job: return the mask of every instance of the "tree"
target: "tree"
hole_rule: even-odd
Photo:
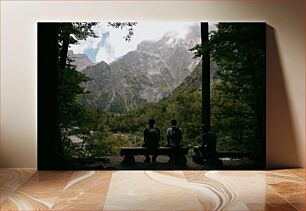
[[[95,22],[75,22],[73,23],[60,23],[60,28],[59,41],[60,51],[59,68],[64,69],[67,63],[67,56],[69,45],[77,43],[80,40],[86,40],[88,36],[89,37],[93,37],[95,38],[99,37],[94,33],[92,27],[98,24]]]
[[[131,38],[134,34],[134,26],[136,26],[137,22],[108,22],[108,25],[114,28],[119,28],[121,29],[126,28],[128,30],[128,34],[124,37],[123,37],[127,42],[131,41]]]
[[[88,37],[97,37],[92,28],[98,23],[90,22],[91,23],[78,22],[74,23],[38,23],[38,122],[39,126],[38,131],[38,169],[59,169],[68,167],[63,156],[63,149],[62,140],[65,136],[61,138],[61,134],[60,127],[66,128],[72,124],[76,125],[80,123],[80,119],[84,118],[88,118],[88,114],[85,108],[78,103],[78,95],[85,92],[79,85],[89,79],[77,72],[73,66],[69,62],[67,55],[69,45],[75,43],[79,40],[85,39]],[[130,39],[133,34],[132,26],[137,25],[124,23],[125,25],[130,27],[127,39]]]
[[[218,30],[211,33],[209,42],[202,46],[198,45],[193,48],[195,52],[195,56],[200,56],[209,50],[213,59],[219,67],[214,78],[215,82],[212,86],[212,99],[215,122],[214,124],[225,132],[225,128],[229,129],[232,128],[231,136],[238,140],[242,136],[237,134],[242,133],[243,128],[248,128],[246,133],[248,133],[247,138],[260,145],[259,151],[264,154],[265,138],[265,24],[261,23],[219,23],[217,26]],[[250,135],[250,130],[253,130],[253,136]]]
[[[38,23],[38,127],[38,169],[54,169],[65,168],[64,160],[60,153],[62,148],[61,146],[59,129],[58,108],[58,51],[57,44],[58,46],[59,25],[56,23]]]
[[[82,151],[85,139],[89,140],[92,135],[92,130],[95,130],[95,127],[98,116],[94,114],[91,109],[83,105],[80,101],[80,95],[87,94],[81,84],[86,82],[90,79],[75,69],[75,66],[71,65],[70,60],[67,56],[68,49],[70,44],[76,44],[79,40],[83,40],[92,37],[96,38],[98,37],[92,28],[98,24],[94,22],[83,23],[78,21],[74,23],[62,23],[59,25],[60,30],[58,42],[59,50],[60,54],[59,61],[59,115],[62,143],[67,142],[69,135],[77,135],[83,140],[81,149]],[[121,28],[129,27],[129,34],[124,38],[130,40],[133,33],[133,27],[137,23],[122,22],[117,22],[110,26],[117,28],[120,26]]]

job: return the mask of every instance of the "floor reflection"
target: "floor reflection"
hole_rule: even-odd
[[[37,171],[33,169],[1,169],[0,175],[1,183],[1,210],[305,210],[305,169],[289,169],[269,171]]]

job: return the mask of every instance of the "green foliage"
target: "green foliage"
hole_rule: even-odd
[[[93,27],[98,24],[95,22],[74,22],[70,23],[69,22],[65,23],[60,23],[60,29],[59,38],[60,46],[62,46],[62,42],[66,39],[68,38],[69,40],[68,44],[74,44],[78,42],[80,40],[85,40],[89,37],[93,37],[96,38],[98,37],[94,32],[92,28]]]
[[[88,107],[80,102],[79,96],[89,94],[79,85],[91,79],[76,70],[75,66],[71,65],[71,60],[67,59],[67,53],[69,45],[77,43],[80,40],[86,40],[88,36],[96,38],[98,37],[92,28],[98,23],[92,22],[76,22],[72,23],[59,23],[59,29],[58,48],[60,52],[59,65],[59,82],[58,86],[59,94],[58,98],[59,110],[59,124],[62,142],[65,154],[68,158],[85,158],[101,154],[105,155],[114,154],[118,154],[120,148],[125,142],[124,136],[118,136],[117,134],[113,134],[108,126],[111,115],[106,113],[101,109]],[[123,28],[128,27],[129,34],[125,37],[126,41],[130,41],[133,34],[133,27],[137,24],[133,22],[115,22],[113,26],[110,22],[110,25],[115,28]],[[73,140],[79,140],[77,142]]]
[[[193,146],[198,144],[200,142],[201,120],[201,91],[197,90],[189,93],[182,93],[175,95],[169,97],[156,103],[148,103],[135,110],[130,111],[126,111],[119,115],[114,118],[112,122],[110,122],[110,126],[114,133],[120,132],[132,134],[142,140],[143,132],[146,127],[147,127],[149,119],[154,118],[156,121],[156,127],[160,129],[161,133],[161,145],[166,145],[166,132],[168,127],[170,127],[170,123],[172,119],[176,119],[178,121],[178,125],[183,129],[183,142],[185,145],[189,145]]]
[[[68,128],[79,125],[79,123],[83,121],[83,119],[87,119],[87,112],[85,108],[78,100],[78,95],[84,93],[84,89],[78,85],[80,83],[88,80],[86,76],[80,73],[73,68],[68,67],[61,71],[61,77],[59,85],[59,119],[61,128]]]
[[[61,135],[62,144],[67,157],[86,157],[91,156],[89,152],[84,149],[84,142],[90,138],[92,129],[94,125],[93,119],[94,113],[89,109],[80,103],[79,96],[81,94],[85,94],[84,89],[79,85],[89,80],[85,75],[77,71],[74,66],[71,65],[69,59],[67,62],[67,53],[69,44],[73,44],[80,40],[85,39],[88,37],[97,37],[92,29],[97,23],[85,23],[78,22],[74,23],[60,23],[59,31],[58,48],[60,52],[59,65],[58,101],[59,109],[59,124]],[[71,139],[74,137],[84,141],[80,144],[74,143]]]
[[[211,33],[209,41],[201,46],[198,45],[191,49],[195,52],[196,57],[203,55],[205,52],[210,51],[211,56],[218,66],[214,79],[215,83],[211,86],[211,94],[212,128],[218,133],[218,148],[241,151],[248,150],[264,152],[265,138],[265,24],[235,23],[219,23],[217,26],[218,30]]]
[[[112,106],[109,113],[100,108],[88,107],[80,103],[79,96],[86,94],[79,85],[88,80],[84,75],[76,71],[74,67],[68,65],[61,74],[60,93],[59,99],[60,103],[60,122],[63,142],[65,147],[66,155],[72,157],[90,157],[112,155],[118,155],[122,146],[141,146],[143,142],[143,132],[147,126],[149,119],[154,118],[156,122],[156,126],[161,132],[161,145],[166,145],[166,131],[172,119],[176,119],[183,130],[183,144],[192,146],[199,145],[202,141],[200,136],[201,130],[201,108],[202,104],[201,79],[201,69],[199,65],[193,72],[180,86],[175,89],[171,95],[156,103],[146,103],[142,102],[123,111],[121,106],[123,102],[115,102]],[[193,47],[196,56],[200,56],[209,49],[213,60],[214,79],[211,84],[211,120],[212,128],[217,134],[217,150],[222,151],[256,151],[261,152],[264,146],[265,114],[265,52],[264,29],[263,25],[219,23],[217,31],[210,34],[210,41],[202,46]],[[74,25],[77,31],[72,33],[80,39],[94,35],[90,32],[91,27],[86,26],[82,32],[83,25]],[[134,23],[127,24],[114,22],[108,24],[114,28],[133,27]],[[72,141],[73,137],[77,137],[82,140],[79,144]],[[103,94],[100,99],[103,100]]]

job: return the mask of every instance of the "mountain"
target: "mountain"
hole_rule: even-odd
[[[173,90],[172,95],[174,95],[184,93],[188,93],[193,92],[193,91],[202,89],[202,63],[200,62],[189,76],[185,78],[184,82],[180,84],[177,88]]]
[[[187,78],[198,64],[200,60],[199,58],[193,59],[193,53],[188,50],[200,41],[200,29],[198,25],[194,25],[190,27],[185,38],[180,38],[177,33],[173,32],[166,33],[162,38],[156,41],[144,41],[138,44],[137,49],[129,52],[108,65],[107,63],[101,62],[93,66],[87,67],[82,71],[92,80],[84,84],[85,89],[91,93],[87,95],[83,95],[81,99],[83,103],[93,106],[102,108],[112,112],[120,112],[126,109],[131,109],[147,102],[156,102],[167,96]]]
[[[81,71],[86,67],[94,65],[94,63],[88,58],[86,54],[73,54],[75,53],[71,50],[69,50],[68,53],[68,58],[72,60],[71,64],[76,66],[76,69],[79,71]]]
[[[166,132],[172,119],[177,119],[179,126],[183,128],[184,136],[184,144],[189,145],[197,145],[201,140],[200,133],[201,129],[201,125],[202,87],[202,66],[200,62],[192,73],[176,88],[168,96],[157,102],[153,103],[146,103],[133,110],[125,110],[119,115],[114,117],[110,124],[113,131],[120,131],[123,133],[131,133],[132,130],[136,134],[140,134],[147,123],[148,119],[153,118],[156,122],[156,127],[160,129],[161,133],[161,145],[166,144]]]
[[[185,79],[178,87],[173,90],[171,95],[173,95],[185,93],[190,93],[196,90],[198,90],[202,89],[202,62],[199,62],[192,73],[187,77]],[[217,70],[217,66],[215,62],[212,60],[211,59],[210,66],[210,82],[212,85],[215,81],[214,77]]]
[[[156,126],[161,130],[161,140],[163,144],[166,144],[166,132],[172,119],[176,119],[180,127],[182,127],[184,132],[184,144],[196,145],[201,142],[201,136],[196,134],[200,134],[202,116],[201,118],[202,98],[202,64],[200,61],[191,74],[185,78],[183,82],[171,92],[168,96],[157,102],[153,103],[146,103],[133,110],[126,110],[119,115],[114,117],[114,119],[110,122],[111,128],[115,131],[120,131],[124,133],[131,133],[132,130],[137,134],[141,134],[145,125],[147,124],[148,119],[153,118],[156,120]],[[217,67],[214,61],[211,61],[211,84],[215,83],[214,77]]]

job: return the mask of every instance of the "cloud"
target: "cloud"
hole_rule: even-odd
[[[104,32],[106,33],[102,33],[101,37],[99,38],[99,42],[97,44],[95,43],[94,47],[87,47],[87,45],[83,52],[84,53],[88,56],[91,61],[95,63],[97,60],[100,61],[102,60],[97,59],[97,55],[99,51],[107,46],[107,41],[109,36],[109,32]],[[109,53],[111,53],[110,50]]]
[[[176,32],[177,36],[181,38],[185,37],[188,31],[188,28],[196,22],[139,22],[134,28],[134,34],[130,42],[125,41],[123,37],[128,34],[128,30],[126,29],[115,28],[109,27],[107,23],[103,22],[96,25],[93,29],[100,38],[88,38],[84,40],[79,41],[77,45],[71,45],[70,49],[74,51],[74,53],[86,53],[90,59],[94,62],[98,62],[103,61],[109,63],[120,57],[124,55],[129,51],[136,50],[137,46],[141,41],[146,40],[157,40],[161,38],[165,33],[170,32]]]
[[[107,36],[104,41],[103,43],[98,50],[95,60],[98,61],[105,61],[106,63],[110,63],[116,59],[118,57],[115,55],[115,51],[113,45],[110,44],[109,40],[109,36]]]

